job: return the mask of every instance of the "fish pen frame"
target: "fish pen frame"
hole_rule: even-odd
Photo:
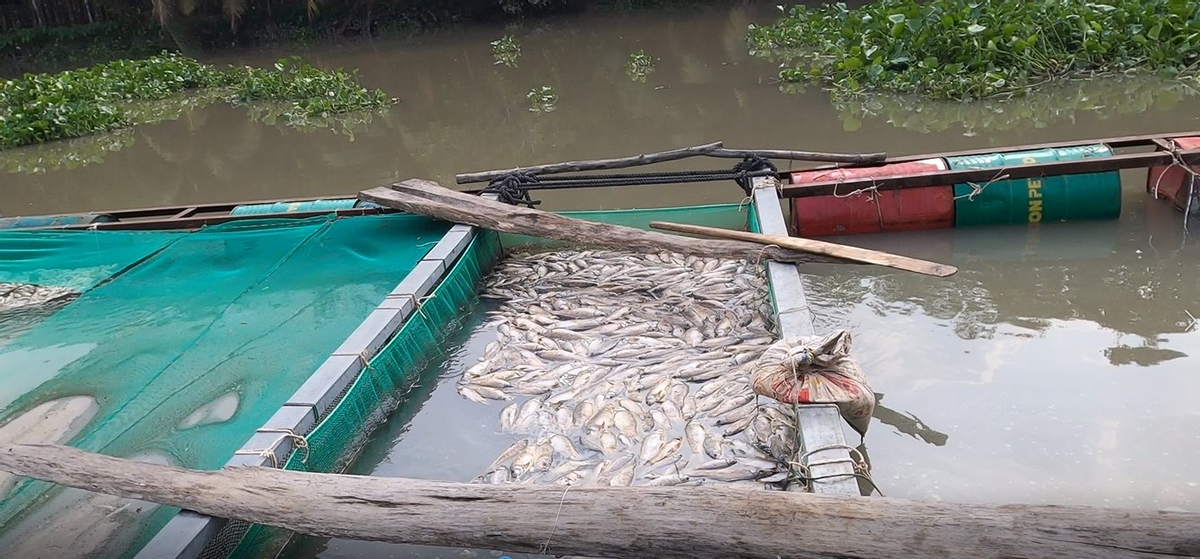
[[[408,390],[429,353],[436,350],[447,326],[503,252],[500,233],[459,224],[453,226],[316,371],[230,459],[225,467],[250,466],[322,471],[341,471],[370,433],[394,407],[379,402],[402,403],[393,392]],[[186,510],[178,512],[137,554],[134,559],[220,559],[253,556],[253,550],[279,534],[277,529],[203,515]],[[821,494],[861,495],[836,404],[799,405],[798,430],[799,443],[811,480],[807,487],[793,483],[789,490],[809,490]],[[767,260],[766,269],[777,334],[781,338],[814,335],[814,327],[798,267]],[[753,198],[746,224],[750,231],[775,235],[788,235],[776,178],[754,178]],[[321,464],[309,464],[310,453],[324,455],[313,459]],[[356,417],[357,425],[346,417]]]

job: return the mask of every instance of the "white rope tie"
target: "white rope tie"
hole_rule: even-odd
[[[272,464],[272,468],[280,468],[278,458],[273,449],[281,442],[286,439],[293,440],[294,450],[304,450],[304,458],[300,461],[306,465],[310,452],[308,442],[305,436],[296,434],[292,429],[282,428],[269,428],[267,429],[259,429],[258,432],[273,433],[279,433],[282,435],[274,441],[268,448],[263,449],[241,450],[234,453],[235,456],[240,455],[245,455],[260,456],[266,458],[270,458]]]

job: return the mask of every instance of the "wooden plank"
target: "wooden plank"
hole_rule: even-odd
[[[812,453],[813,463],[809,468],[809,475],[817,479],[808,489],[815,493],[833,495],[859,495],[860,491],[844,435],[843,420],[836,406],[824,405],[798,405],[798,446],[802,449],[823,449]],[[816,334],[798,266],[776,262],[767,262],[768,278],[776,313],[775,320],[781,338],[812,336]],[[760,232],[773,235],[787,235],[788,229],[776,191],[778,181],[767,178],[753,180],[753,194]],[[802,491],[806,488],[800,484],[789,484],[788,491]]]
[[[879,190],[887,190],[974,182],[982,185],[992,180],[1013,179],[1091,173],[1171,164],[1175,161],[1173,153],[1159,151],[1147,153],[1138,153],[1064,161],[1046,162],[985,169],[965,169],[937,171],[900,176],[851,178],[840,180],[785,185],[780,188],[783,197],[823,196],[837,193],[846,194],[855,190],[873,188]],[[1189,164],[1200,164],[1200,150],[1188,150],[1177,153],[1183,162]]]
[[[377,188],[361,192],[360,198],[382,205],[443,220],[504,232],[536,236],[588,246],[600,246],[624,250],[653,252],[666,251],[710,257],[801,262],[837,261],[828,257],[738,241],[693,239],[634,228],[572,218],[539,210],[510,205],[446,189],[434,182],[420,179],[411,179],[386,188]]]
[[[816,240],[778,235],[767,235],[687,224],[654,221],[649,224],[651,228],[722,238],[755,242],[765,245],[773,245],[865,263],[883,266],[938,277],[945,277],[958,272],[956,267],[874,250]]]
[[[0,447],[0,469],[71,487],[174,506],[213,516],[275,526],[316,536],[417,544],[602,557],[719,559],[777,557],[800,558],[935,558],[1086,557],[1091,558],[1200,556],[1200,513],[1127,510],[1073,506],[964,504],[882,498],[844,497],[717,487],[602,487],[506,486],[299,472],[257,467],[199,471],[109,457],[63,446],[14,444]]]

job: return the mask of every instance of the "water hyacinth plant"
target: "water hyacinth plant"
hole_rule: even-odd
[[[29,74],[17,79],[0,81],[0,149],[83,136],[179,116],[180,111],[164,110],[163,100],[179,98],[181,107],[194,106],[197,96],[179,96],[184,92],[199,92],[234,103],[266,100],[287,103],[283,113],[296,120],[387,107],[395,101],[379,90],[372,91],[360,86],[356,74],[339,70],[326,72],[303,63],[297,58],[282,60],[271,69],[243,68],[218,69],[181,55],[166,53],[144,60],[122,60],[55,74]]]
[[[654,71],[654,58],[643,50],[645,49],[640,49],[635,53],[631,54],[626,64],[626,71],[633,81],[645,82],[648,75]]]
[[[552,86],[541,86],[531,90],[527,95],[530,105],[530,111],[534,112],[545,113],[551,112],[555,110],[558,97]]]
[[[517,67],[517,60],[520,56],[521,52],[520,46],[511,35],[505,35],[499,39],[490,43],[493,49],[494,64],[498,65],[502,64],[509,67]]]
[[[1020,0],[881,0],[853,10],[840,3],[814,8],[796,6],[777,23],[764,27],[751,26],[748,38],[752,53],[787,59],[779,78],[788,82],[819,82],[841,96],[869,91],[915,93],[935,98],[958,100],[1020,95],[1054,79],[1129,72],[1152,72],[1185,79],[1195,79],[1200,62],[1200,0],[1108,0],[1100,3],[1069,0],[1024,1]]]

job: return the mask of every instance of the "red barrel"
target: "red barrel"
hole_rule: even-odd
[[[1176,164],[1175,166],[1159,166],[1151,167],[1148,174],[1147,187],[1147,192],[1157,192],[1158,196],[1167,200],[1180,209],[1185,209],[1192,175]],[[1187,150],[1200,149],[1200,137],[1181,137],[1172,139],[1179,150]],[[1192,172],[1200,172],[1200,166],[1192,166]]]
[[[947,228],[954,226],[955,206],[953,186],[948,185],[881,191],[870,191],[849,195],[854,189],[849,188],[834,195],[793,198],[792,215],[799,235],[807,237]],[[948,169],[946,162],[938,157],[937,158],[879,166],[802,171],[791,173],[791,183],[798,184],[867,177],[903,176]]]

